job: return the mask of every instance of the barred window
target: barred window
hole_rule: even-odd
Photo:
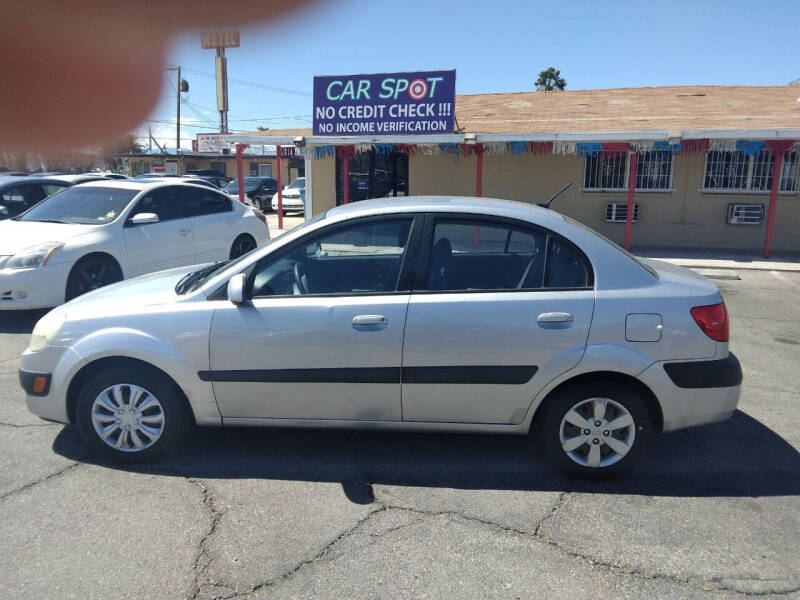
[[[772,153],[764,151],[752,157],[742,153],[733,151],[710,151],[707,156],[703,188],[707,190],[752,191],[770,191],[772,186],[772,176],[775,162],[775,158]],[[798,151],[785,152],[781,176],[780,191],[797,191],[798,169]]]
[[[584,188],[596,190],[626,190],[628,186],[629,168],[629,154],[616,152],[602,152],[594,156],[587,157],[585,164]],[[673,160],[670,152],[659,150],[639,152],[638,156],[636,174],[636,190],[670,190],[672,185],[672,170]]]
[[[627,189],[627,153],[615,152],[611,153],[601,152],[594,156],[587,156],[585,165],[584,188],[589,189],[608,190]]]

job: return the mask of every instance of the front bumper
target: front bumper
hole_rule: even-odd
[[[73,349],[60,346],[49,346],[38,353],[27,350],[21,355],[19,371],[20,383],[26,395],[26,405],[31,413],[48,420],[63,423],[68,423],[67,404],[67,391],[65,382],[71,381],[72,375],[85,363]],[[44,376],[49,378],[46,386],[38,393],[34,387],[37,376]]]
[[[741,391],[742,373],[738,359],[731,352],[727,358],[720,360],[707,360],[680,362],[659,362],[652,365],[638,376],[655,394],[661,406],[663,418],[663,432],[671,431],[699,425],[723,421],[731,417],[737,408]]]
[[[298,197],[285,197],[285,195],[282,199],[282,206],[284,210],[299,210],[304,208],[304,203],[302,198]],[[278,208],[278,203],[276,198],[273,198],[272,203],[272,209],[276,211]]]
[[[61,263],[49,264],[42,267],[23,269],[0,269],[0,310],[16,309],[20,310],[50,308],[63,304],[65,300],[66,283],[72,263]]]

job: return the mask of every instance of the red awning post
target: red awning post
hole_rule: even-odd
[[[350,199],[349,198],[349,158],[355,154],[355,150],[354,146],[339,146],[336,151],[336,155],[341,161],[342,185],[342,198],[343,204],[348,204]]]
[[[482,182],[483,160],[483,148],[482,144],[475,144],[476,160],[476,181],[475,194],[478,198],[482,196]]]
[[[764,251],[763,256],[769,259],[771,252],[775,215],[777,206],[778,194],[780,190],[780,183],[784,154],[793,144],[793,140],[773,140],[767,142],[767,148],[773,153],[774,159],[770,197],[767,220],[767,225]]]
[[[629,152],[629,177],[628,186],[627,209],[625,235],[625,249],[630,251],[631,247],[633,215],[634,209],[634,202],[636,182],[636,175],[638,160],[638,151],[632,148]]]
[[[276,145],[276,158],[277,180],[277,187],[278,201],[277,205],[278,213],[278,229],[283,229],[283,220],[282,187],[282,177],[281,154],[281,149],[280,145]]]
[[[243,151],[249,146],[246,144],[240,144],[236,143],[236,166],[237,172],[238,194],[239,200],[241,203],[245,203],[245,190],[243,172]]]

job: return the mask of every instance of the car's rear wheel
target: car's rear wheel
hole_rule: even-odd
[[[120,268],[114,260],[105,256],[97,255],[91,255],[78,260],[70,272],[67,283],[64,300],[68,301],[85,293],[122,280],[123,276]]]
[[[549,402],[542,416],[541,426],[537,429],[545,453],[551,462],[560,469],[585,478],[598,479],[613,476],[629,468],[640,456],[651,434],[652,428],[650,416],[645,405],[639,397],[626,387],[612,382],[585,383],[568,389]]]
[[[131,367],[120,367],[101,372],[90,378],[79,392],[76,410],[77,427],[82,437],[92,450],[105,457],[122,462],[140,462],[150,460],[178,446],[192,425],[192,418],[185,400],[169,378],[156,369],[138,369]]]
[[[256,248],[256,242],[254,238],[248,234],[240,234],[234,241],[231,248],[229,258],[234,259],[239,257]]]

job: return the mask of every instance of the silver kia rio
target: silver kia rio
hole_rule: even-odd
[[[333,209],[234,261],[160,272],[101,288],[52,310],[38,322],[21,360],[20,377],[30,411],[48,420],[74,424],[92,450],[118,461],[144,461],[174,450],[192,426],[278,426],[533,434],[554,465],[581,476],[602,477],[627,468],[641,453],[652,434],[728,419],[737,406],[742,378],[740,365],[728,348],[728,316],[718,288],[703,276],[669,264],[636,258],[588,228],[553,211],[521,203],[477,198],[410,197],[365,201]]]

